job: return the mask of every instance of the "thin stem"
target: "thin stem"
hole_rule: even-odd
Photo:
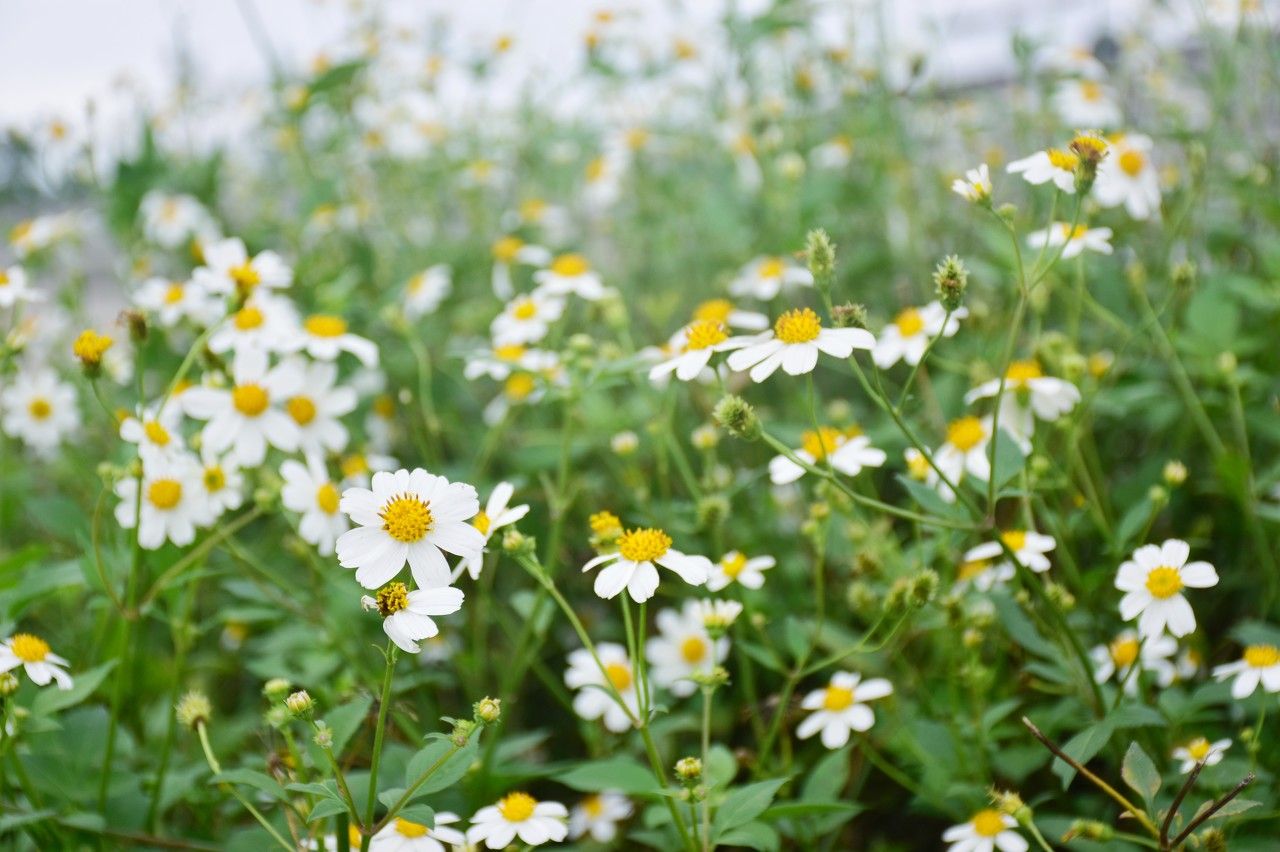
[[[255,806],[239,792],[234,785],[222,782],[221,787],[228,792],[244,807],[281,847],[292,852],[296,849],[295,845],[286,840]],[[203,720],[196,723],[197,734],[208,765],[215,776],[221,775],[222,771],[220,765],[213,752],[208,739],[207,727]]]
[[[375,731],[365,815],[363,822],[364,826],[371,826],[374,822],[374,815],[377,802],[378,772],[381,758],[387,713],[389,708],[392,677],[398,651],[393,642],[388,641],[385,651],[386,664],[381,691],[379,710]],[[373,835],[367,832],[362,834],[361,851],[368,852]]]
[[[1256,779],[1256,775],[1252,772],[1247,775],[1229,792],[1215,801],[1203,812],[1191,821],[1185,829],[1172,841],[1171,848],[1175,849],[1181,844],[1201,825],[1237,796]]]
[[[1160,830],[1159,840],[1162,848],[1168,848],[1168,833],[1183,801],[1193,787],[1195,782],[1205,765],[1203,760],[1196,763],[1188,777],[1170,805]]]

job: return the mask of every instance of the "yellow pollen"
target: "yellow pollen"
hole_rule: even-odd
[[[73,355],[85,364],[95,366],[101,363],[102,357],[113,344],[113,339],[106,335],[100,335],[91,329],[85,329],[76,339],[73,344]]]
[[[713,299],[702,303],[694,310],[693,319],[701,321],[713,321],[727,324],[729,317],[733,310],[733,305],[728,299]]]
[[[1074,172],[1079,164],[1079,158],[1074,154],[1058,149],[1048,149],[1047,153],[1051,164],[1054,168],[1065,171]]]
[[[369,471],[368,461],[364,455],[358,453],[347,456],[341,460],[340,467],[342,472],[345,477],[354,477]]]
[[[319,337],[329,338],[341,336],[347,332],[347,323],[341,317],[330,315],[318,315],[309,316],[304,323],[304,327],[309,334]]]
[[[523,320],[529,320],[534,318],[537,314],[537,307],[535,302],[531,299],[523,296],[515,305],[512,310],[512,314],[516,319]]]
[[[621,523],[619,518],[611,512],[606,510],[594,513],[589,518],[589,524],[592,532],[598,535],[611,534],[616,534],[621,532]]]
[[[821,460],[845,442],[845,434],[835,427],[823,426],[818,431],[808,430],[802,433],[801,443],[802,449],[816,460]]]
[[[256,384],[248,384],[235,387],[232,392],[232,402],[236,410],[248,417],[257,417],[265,411],[269,403],[269,397],[266,391],[260,386]]]
[[[623,558],[633,562],[649,562],[662,557],[670,548],[672,540],[664,531],[654,528],[640,528],[626,531],[618,538],[618,548]]]
[[[1137,177],[1143,170],[1145,166],[1145,157],[1141,152],[1133,150],[1126,150],[1118,157],[1118,163],[1122,171],[1132,177]]]
[[[1025,531],[1019,530],[1009,530],[1001,533],[1001,540],[1008,549],[1015,552],[1021,551],[1025,545],[1027,535]]]
[[[241,292],[250,292],[261,282],[261,274],[247,261],[228,270],[228,274]]]
[[[408,593],[405,584],[398,582],[392,582],[378,591],[375,600],[379,613],[385,618],[403,610],[408,607]]]
[[[723,342],[728,338],[725,328],[720,322],[709,320],[696,320],[687,327],[686,336],[685,351],[692,351],[705,349]]]
[[[600,817],[603,813],[604,809],[601,797],[597,795],[593,795],[583,800],[582,805],[583,810],[591,817],[596,818]]]
[[[986,432],[982,423],[977,417],[968,416],[953,421],[948,427],[946,440],[960,451],[966,452],[972,449],[982,442],[986,436]]]
[[[630,687],[632,683],[631,667],[627,664],[614,662],[605,665],[605,673],[608,680],[616,690],[621,691]]]
[[[1138,657],[1140,649],[1139,640],[1130,636],[1126,636],[1115,639],[1111,642],[1108,649],[1113,662],[1117,669],[1126,669],[1133,665]]]
[[[581,254],[571,253],[558,256],[551,265],[551,271],[560,276],[571,277],[579,276],[587,272],[590,268],[586,259]]]
[[[491,519],[485,511],[481,510],[472,520],[472,525],[484,535],[488,535],[491,525]]]
[[[975,814],[971,822],[975,832],[982,837],[995,837],[1007,829],[1002,815],[999,811],[992,809],[984,809]]]
[[[736,552],[725,557],[720,564],[723,571],[730,579],[736,579],[743,571],[748,560],[745,554],[740,552]]]
[[[49,400],[43,397],[34,397],[28,404],[28,411],[32,418],[36,420],[42,420],[46,419],[52,415],[53,409],[52,405]]]
[[[43,661],[50,652],[50,647],[47,642],[31,634],[20,633],[14,635],[10,641],[10,649],[15,656],[25,663],[34,663]]]
[[[314,420],[317,412],[316,404],[307,396],[294,396],[287,401],[285,407],[291,418],[300,426],[305,426]]]
[[[161,510],[171,510],[181,501],[183,488],[180,482],[170,479],[158,479],[151,483],[148,488],[147,496],[152,505]]]
[[[823,701],[823,709],[829,711],[836,712],[844,710],[853,705],[854,701],[854,693],[851,689],[830,684],[825,690]]]
[[[811,308],[802,308],[785,312],[776,320],[774,332],[777,338],[786,344],[796,344],[812,341],[818,337],[822,329],[820,321],[816,313]]]
[[[1197,737],[1186,744],[1185,748],[1191,758],[1197,762],[1203,761],[1209,754],[1211,747],[1210,743],[1205,737]]]
[[[508,377],[504,385],[504,392],[509,399],[516,401],[523,401],[531,395],[536,388],[536,382],[532,374],[526,373],[515,373]]]
[[[1145,585],[1149,592],[1157,599],[1168,599],[1182,590],[1183,584],[1179,570],[1169,566],[1159,566],[1148,573]]]
[[[165,446],[170,443],[171,437],[167,429],[156,421],[147,421],[144,425],[144,432],[148,440],[159,446]]]
[[[172,283],[166,290],[163,301],[167,304],[175,304],[181,301],[184,295],[184,288],[182,284],[178,283]]]
[[[1073,228],[1068,224],[1064,223],[1060,226],[1064,238],[1071,240],[1076,240],[1081,239],[1087,235],[1089,228],[1085,225],[1077,225]]]
[[[919,311],[914,308],[907,308],[898,314],[894,321],[900,334],[904,337],[914,337],[924,329],[924,321]]]
[[[493,353],[494,357],[498,360],[510,363],[517,361],[525,355],[526,351],[526,347],[520,344],[508,344],[500,346],[494,348]]]
[[[205,469],[202,477],[204,485],[207,491],[212,492],[220,491],[226,484],[226,477],[221,467],[215,465]]]
[[[432,529],[433,516],[428,504],[415,495],[401,494],[390,499],[379,514],[383,521],[383,529],[394,539],[406,544],[419,541]]]
[[[502,817],[509,822],[521,822],[530,818],[534,813],[538,801],[528,794],[521,792],[514,792],[502,798],[499,802],[497,807]]]
[[[907,460],[908,472],[912,479],[923,481],[927,479],[931,469],[928,461],[926,457],[920,454],[914,454]]]
[[[707,648],[705,640],[697,636],[690,636],[683,640],[680,647],[680,652],[683,659],[686,663],[693,664],[701,662],[706,656]]]
[[[1006,384],[1023,385],[1030,380],[1043,377],[1043,372],[1038,362],[1034,360],[1012,361],[1006,373]]]
[[[975,560],[962,562],[958,568],[957,573],[957,581],[968,581],[972,580],[986,571],[989,564],[988,560],[979,559]]]
[[[407,838],[418,838],[426,836],[429,829],[425,825],[417,823],[398,817],[395,821],[395,829],[398,834]]]
[[[768,257],[761,261],[757,269],[757,273],[760,278],[768,279],[777,278],[783,274],[785,267],[783,260],[777,257]]]
[[[233,318],[233,323],[236,328],[241,331],[247,331],[261,327],[264,323],[265,317],[261,310],[252,306],[247,306],[236,312]]]
[[[338,511],[340,498],[336,488],[331,482],[325,482],[316,490],[316,504],[324,513],[332,515]]]
[[[524,245],[524,241],[517,237],[513,236],[507,236],[496,241],[491,248],[492,253],[494,258],[500,262],[509,264],[515,260],[517,254]]]
[[[1255,645],[1246,647],[1243,658],[1247,665],[1253,668],[1269,668],[1280,664],[1280,647],[1269,645]]]

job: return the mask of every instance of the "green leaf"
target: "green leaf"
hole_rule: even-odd
[[[224,783],[248,786],[267,794],[278,801],[286,800],[288,796],[285,790],[276,780],[261,772],[246,768],[238,768],[224,771],[210,779],[210,783]]]
[[[900,474],[896,478],[925,512],[929,514],[945,518],[958,519],[964,516],[964,508],[956,503],[948,503],[932,488],[925,484]]]
[[[716,810],[713,821],[713,834],[719,838],[725,832],[754,820],[768,808],[777,792],[789,779],[783,778],[764,781],[742,787],[731,791]]]
[[[408,821],[423,825],[429,828],[434,828],[434,821],[435,813],[433,809],[426,805],[421,803],[414,803],[406,806],[397,813],[397,817]]]
[[[1130,703],[1120,707],[1108,715],[1107,720],[1115,729],[1162,726],[1166,725],[1166,720],[1158,711],[1148,706],[1134,703]]]
[[[767,809],[762,815],[762,819],[768,820],[787,819],[799,817],[836,814],[841,814],[851,816],[863,810],[862,806],[850,802],[824,801],[809,802],[803,801],[780,803]]]
[[[1007,430],[1000,428],[998,438],[995,442],[995,450],[992,474],[996,487],[1001,487],[1021,471],[1025,462],[1025,457],[1014,439]]]
[[[75,675],[72,688],[68,690],[52,688],[41,690],[32,703],[32,714],[38,716],[46,716],[81,703],[93,693],[119,661],[111,660],[92,669]]]
[[[474,763],[479,741],[477,736],[473,736],[464,747],[450,754],[453,749],[452,743],[447,740],[440,740],[429,745],[420,751],[410,760],[406,773],[406,784],[411,786],[444,756],[444,762],[415,790],[414,797],[438,791],[454,785],[464,776]]]
[[[313,822],[347,812],[346,806],[340,800],[334,799],[321,799],[313,808],[308,816],[308,821]]]
[[[1149,807],[1161,787],[1161,777],[1152,760],[1135,741],[1130,744],[1123,760],[1121,774],[1127,785],[1141,795]]]
[[[336,786],[333,781],[321,783],[305,783],[295,782],[287,785],[285,789],[290,791],[307,793],[325,798],[340,798]]]
[[[990,595],[999,620],[1012,639],[1026,650],[1050,660],[1057,660],[1061,656],[1056,645],[1044,638],[1014,600],[1005,593]]]
[[[354,699],[330,711],[324,718],[332,733],[332,750],[335,755],[340,755],[349,741],[366,717],[373,703],[372,697],[366,695]]]
[[[1096,756],[1109,740],[1114,731],[1114,725],[1109,719],[1105,719],[1084,729],[1069,740],[1063,747],[1063,751],[1083,765]],[[1068,787],[1076,773],[1075,769],[1059,758],[1055,758],[1051,769],[1061,781],[1064,789]]]
[[[807,803],[827,803],[837,800],[848,778],[849,772],[849,760],[850,746],[845,746],[826,755],[814,766],[812,771],[804,781],[801,790],[801,800]]]
[[[708,786],[713,789],[727,787],[738,772],[737,760],[728,748],[717,743],[710,748],[704,768],[704,778]]]
[[[1212,815],[1209,819],[1219,819],[1238,815],[1247,811],[1261,804],[1260,802],[1241,798],[1236,798],[1226,804]],[[1199,816],[1211,803],[1206,801],[1201,807],[1197,809],[1196,816]]]
[[[768,852],[780,849],[780,839],[778,833],[772,827],[760,822],[752,822],[732,829],[719,836],[716,841],[718,844],[741,847]]]
[[[624,793],[635,794],[653,793],[659,786],[651,771],[632,759],[625,757],[616,757],[581,764],[570,770],[555,776],[556,780],[568,787],[584,792],[601,792],[607,790],[617,790]]]

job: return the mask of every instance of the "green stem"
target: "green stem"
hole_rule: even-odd
[[[388,641],[385,652],[386,663],[381,691],[378,716],[375,731],[365,815],[363,822],[364,826],[371,826],[374,822],[374,815],[377,802],[378,780],[378,772],[381,759],[386,719],[389,706],[393,672],[398,651],[393,642]],[[373,835],[365,831],[362,835],[361,852],[367,852]]]

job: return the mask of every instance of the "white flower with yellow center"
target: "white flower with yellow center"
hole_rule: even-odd
[[[370,844],[370,852],[448,852],[465,844],[466,840],[464,833],[453,826],[462,820],[456,813],[441,811],[434,814],[433,827],[429,828],[425,825],[401,818],[395,819],[374,835]],[[358,848],[359,840],[351,847]]]
[[[1062,246],[1061,259],[1069,259],[1079,256],[1086,250],[1106,255],[1112,254],[1113,248],[1109,242],[1113,232],[1109,227],[1091,228],[1083,224],[1078,224],[1074,228],[1067,222],[1054,222],[1048,229],[1035,231],[1028,234],[1026,239],[1029,247],[1039,249],[1047,244],[1052,250]]]
[[[227,511],[237,509],[242,505],[244,497],[244,478],[235,462],[229,458],[222,458],[202,447],[201,479],[208,508],[208,525]]]
[[[533,373],[554,368],[558,360],[555,353],[530,348],[523,344],[502,344],[468,357],[463,376],[471,381],[484,376],[499,381],[504,381],[517,371]]]
[[[30,286],[28,277],[24,269],[16,264],[5,268],[0,268],[0,308],[10,308],[19,303],[26,303],[42,301],[45,295]]]
[[[488,849],[504,849],[517,838],[528,846],[539,846],[549,842],[560,842],[566,838],[568,810],[559,802],[539,801],[524,792],[513,792],[505,796],[494,805],[483,807],[473,816],[467,834],[467,841],[473,843],[483,842]]]
[[[943,833],[942,839],[949,844],[947,852],[1025,852],[1030,844],[1016,832],[1017,822],[1013,817],[990,807],[977,812],[968,822],[952,826]]]
[[[990,201],[993,190],[988,164],[982,163],[978,167],[967,170],[963,178],[956,178],[951,185],[951,191],[972,203],[978,203]]]
[[[545,337],[552,323],[560,319],[565,307],[563,298],[550,292],[537,290],[532,293],[519,295],[509,302],[491,324],[491,332],[495,346],[535,344]]]
[[[1065,380],[1044,375],[1037,360],[1012,361],[1006,372],[1004,381],[992,379],[969,391],[964,398],[967,405],[984,398],[993,398],[1000,394],[1003,383],[1004,397],[1000,403],[999,425],[1017,440],[1025,453],[1030,452],[1035,418],[1051,423],[1069,412],[1079,403],[1081,396],[1076,386]]]
[[[931,341],[939,336],[952,337],[959,328],[960,320],[968,316],[968,308],[961,307],[951,313],[949,319],[945,308],[937,300],[921,308],[909,307],[901,311],[892,322],[884,326],[877,338],[872,354],[873,361],[881,369],[887,369],[901,360],[913,367],[919,363]]]
[[[509,505],[515,489],[509,482],[501,482],[495,487],[483,509],[471,520],[471,524],[482,534],[486,546],[497,530],[521,520],[528,512],[530,507],[525,503],[514,507]],[[455,581],[465,569],[473,580],[478,580],[483,569],[485,549],[472,555],[463,557],[453,575]]]
[[[606,729],[617,734],[632,728],[632,719],[639,717],[639,683],[625,648],[617,643],[604,642],[596,645],[599,664],[586,648],[575,649],[568,657],[569,666],[565,674],[565,684],[576,692],[573,703],[574,710],[582,718],[591,722],[601,718]],[[619,704],[614,690],[624,703]]]
[[[1231,739],[1222,739],[1212,742],[1203,737],[1196,737],[1172,750],[1172,757],[1182,762],[1179,770],[1181,774],[1188,774],[1198,765],[1213,766],[1221,762],[1226,751],[1233,744]]]
[[[242,240],[234,237],[213,242],[203,246],[204,265],[193,272],[193,279],[211,293],[223,295],[239,294],[243,298],[247,298],[260,288],[271,289],[287,288],[292,282],[293,271],[274,251],[264,251],[250,258]]]
[[[342,495],[340,507],[357,526],[342,535],[335,545],[341,566],[356,569],[356,580],[367,589],[378,588],[396,576],[407,562],[417,585],[428,588],[448,586],[452,577],[444,552],[466,557],[476,554],[484,545],[484,535],[467,521],[477,514],[479,507],[475,487],[464,483],[455,483],[417,467],[414,471],[378,472],[373,475],[371,489],[349,488]]]
[[[181,247],[195,237],[207,238],[217,233],[217,227],[209,213],[199,200],[189,194],[167,194],[153,189],[144,196],[139,206],[139,216],[144,234],[147,240],[162,248],[173,249]]]
[[[1151,158],[1153,143],[1150,137],[1139,134],[1125,134],[1111,138],[1108,155],[1100,164],[1092,192],[1094,197],[1101,206],[1110,208],[1123,205],[1130,216],[1138,221],[1160,217],[1161,196],[1159,176]]]
[[[1114,678],[1117,684],[1123,683],[1125,694],[1136,695],[1139,687],[1139,678],[1132,668],[1137,664],[1141,671],[1151,672],[1158,686],[1164,688],[1173,683],[1177,673],[1171,658],[1178,652],[1177,640],[1165,635],[1143,640],[1134,630],[1121,631],[1109,644],[1096,646],[1090,652],[1097,683],[1104,683]]]
[[[802,433],[801,447],[795,450],[796,457],[815,467],[822,467],[829,463],[837,471],[849,476],[855,476],[867,467],[879,467],[886,461],[887,455],[881,450],[872,446],[869,438],[856,427],[837,428],[823,425],[818,431],[808,430]],[[784,484],[796,481],[806,472],[805,468],[785,455],[779,455],[770,460],[769,467],[770,479],[775,484]]]
[[[267,352],[256,347],[237,350],[232,367],[232,388],[193,387],[183,393],[183,408],[194,418],[207,421],[202,433],[203,445],[216,454],[227,450],[234,460],[247,467],[257,466],[264,460],[268,444],[286,452],[294,452],[298,447],[301,434],[296,421],[284,410],[285,402],[302,391],[304,376],[296,361],[285,361],[269,369]]]
[[[404,302],[406,315],[412,320],[434,313],[452,289],[452,269],[446,264],[435,264],[411,277],[406,284]]]
[[[854,148],[853,142],[848,136],[839,135],[814,147],[809,153],[809,158],[815,167],[832,171],[846,168],[852,160]]]
[[[292,362],[295,370],[303,377],[300,385],[283,402],[283,410],[298,430],[298,447],[305,453],[325,452],[339,453],[346,449],[349,440],[349,431],[340,419],[354,410],[359,402],[354,388],[347,386],[335,386],[338,370],[336,365],[330,362],[306,362],[300,359]]]
[[[311,314],[301,322],[296,346],[314,359],[322,361],[334,361],[342,351],[352,354],[366,367],[375,367],[378,362],[378,346],[373,341],[349,332],[346,320],[339,316],[328,314]]]
[[[710,572],[712,562],[705,556],[687,555],[671,547],[672,539],[663,530],[654,528],[638,528],[624,531],[617,539],[617,551],[597,556],[585,564],[582,570],[586,572],[603,565],[594,582],[594,592],[603,599],[612,599],[625,589],[634,601],[641,603],[651,598],[660,583],[656,565],[672,570],[689,584],[699,586],[705,583]]]
[[[1048,571],[1051,566],[1046,554],[1055,548],[1056,542],[1052,537],[1029,530],[1011,529],[1000,533],[1000,541],[989,541],[972,548],[964,554],[965,562],[989,561],[994,560],[1009,561],[1004,557],[1006,547],[1013,553],[1018,563],[1038,573]]]
[[[769,322],[767,315],[759,312],[742,310],[727,299],[717,298],[702,302],[694,310],[691,318],[695,321],[710,321],[722,323],[726,328],[750,331],[762,331],[768,328]]]
[[[647,640],[644,651],[651,668],[650,675],[654,683],[667,689],[676,697],[687,697],[699,689],[692,677],[709,674],[712,669],[726,659],[729,651],[729,640],[725,638],[712,639],[704,624],[702,611],[697,600],[688,600],[681,611],[663,609],[656,616],[658,634]]]
[[[308,456],[306,465],[290,458],[282,464],[280,470],[283,481],[281,499],[285,508],[300,514],[299,535],[305,541],[316,546],[319,553],[326,556],[333,554],[336,539],[349,528],[348,518],[339,510],[340,492],[319,457],[313,454]]]
[[[21,665],[29,678],[39,686],[47,685],[51,680],[56,681],[58,689],[69,690],[73,685],[73,680],[64,669],[69,665],[67,660],[51,652],[50,647],[46,641],[34,635],[26,633],[18,633],[4,640],[0,645],[0,672],[9,672]]]
[[[838,670],[825,688],[809,692],[802,701],[802,708],[812,712],[797,726],[797,737],[807,739],[820,732],[823,745],[829,749],[838,749],[848,742],[851,731],[865,732],[874,725],[875,715],[865,702],[886,697],[894,692],[892,686],[886,679],[876,678],[862,681],[860,674]]]
[[[79,228],[78,217],[73,213],[46,215],[23,221],[12,228],[9,234],[9,240],[17,259],[24,259],[43,250],[76,233]]]
[[[80,415],[76,405],[76,394],[73,386],[60,380],[54,371],[42,368],[19,370],[0,393],[0,424],[6,434],[18,439],[40,456],[49,457],[64,439],[77,430],[80,424]]]
[[[1131,559],[1120,566],[1115,582],[1116,588],[1126,593],[1119,603],[1122,620],[1131,621],[1138,617],[1138,630],[1143,636],[1156,637],[1167,628],[1175,637],[1185,636],[1195,630],[1196,623],[1192,609],[1182,592],[1184,588],[1208,588],[1217,584],[1218,576],[1212,565],[1204,561],[1186,562],[1191,549],[1185,541],[1169,539],[1160,546],[1149,544],[1135,550]]]
[[[748,345],[732,353],[726,362],[733,371],[750,370],[749,375],[754,382],[762,382],[780,367],[789,375],[799,375],[811,372],[816,365],[820,353],[839,358],[849,358],[855,349],[872,350],[876,341],[872,334],[864,329],[850,328],[823,328],[817,314],[810,307],[786,311],[775,322],[774,328],[750,340]]]
[[[998,561],[990,559],[963,560],[957,567],[954,588],[961,593],[971,587],[985,593],[998,586],[1003,586],[1016,575],[1016,569],[1009,560]]]
[[[217,354],[233,351],[237,353],[245,349],[254,348],[269,352],[291,352],[299,348],[300,329],[297,311],[289,300],[262,292],[247,300],[241,308],[227,316],[209,338],[208,349]]]
[[[990,462],[987,456],[987,450],[992,432],[991,417],[966,416],[951,422],[947,428],[945,441],[933,455],[933,461],[951,483],[958,484],[967,473],[984,482],[990,477]],[[927,482],[941,491],[945,486],[931,466]]]
[[[1121,111],[1110,88],[1094,80],[1066,80],[1059,83],[1051,99],[1053,106],[1064,123],[1072,127],[1105,129],[1117,127],[1122,121]]]
[[[417,654],[421,649],[417,642],[437,636],[440,630],[432,617],[453,614],[461,609],[464,598],[463,591],[451,586],[440,586],[409,591],[403,582],[393,581],[380,589],[375,596],[362,596],[361,603],[366,610],[377,610],[383,620],[384,633],[405,653]]]
[[[753,589],[760,589],[765,581],[764,572],[776,566],[776,561],[774,557],[766,555],[750,557],[739,551],[733,550],[725,554],[719,562],[713,564],[706,585],[709,591],[717,592],[736,582],[746,588]]]
[[[1214,678],[1219,681],[1234,678],[1231,689],[1232,697],[1238,700],[1244,699],[1255,692],[1260,684],[1266,693],[1280,693],[1280,646],[1269,644],[1254,644],[1246,647],[1240,660],[1215,667],[1213,671]]]
[[[139,483],[137,477],[126,477],[117,482],[114,491],[119,500],[114,513],[122,528],[131,529],[138,525],[138,540],[141,547],[150,550],[158,549],[167,540],[180,547],[194,542],[196,528],[209,522],[211,515],[202,479],[202,466],[189,454],[165,456],[148,453],[143,456],[143,473],[139,500]],[[137,523],[140,502],[141,522]]]
[[[511,266],[518,264],[536,267],[544,267],[552,261],[551,252],[541,246],[528,243],[519,237],[510,234],[499,239],[492,244],[491,251],[493,262],[491,285],[494,293],[499,299],[508,300],[513,296],[514,292],[511,276]]]
[[[647,375],[652,382],[664,379],[672,373],[681,381],[689,381],[699,376],[707,368],[713,354],[737,349],[752,342],[752,338],[730,337],[726,326],[721,322],[714,320],[695,320],[680,331],[676,337],[677,342],[672,348],[672,356],[653,366]]]
[[[732,626],[744,609],[743,605],[739,601],[720,599],[698,599],[693,602],[696,613],[703,626],[712,637],[721,636]]]
[[[1075,174],[1080,162],[1079,157],[1070,151],[1056,148],[1050,148],[1009,163],[1005,170],[1010,174],[1021,174],[1024,180],[1033,185],[1040,185],[1052,182],[1060,191],[1070,194],[1075,194]]]
[[[121,421],[118,433],[122,439],[150,452],[161,455],[181,453],[185,447],[183,438],[179,430],[181,423],[181,409],[176,405],[167,405],[159,411],[155,405],[141,410],[138,416],[130,416]]]
[[[382,471],[393,471],[399,468],[399,463],[395,458],[388,455],[366,451],[349,452],[341,458],[339,465],[342,475],[342,485],[346,488],[353,487],[368,488],[373,474]]]
[[[814,280],[812,274],[793,260],[779,256],[759,256],[742,267],[737,276],[729,285],[729,294],[740,298],[744,297],[770,301],[785,289],[814,285]]]
[[[604,287],[599,274],[594,271],[586,258],[578,253],[567,253],[556,256],[546,268],[536,271],[532,277],[540,291],[553,296],[562,297],[573,294],[590,301],[599,300],[610,292]]]
[[[596,843],[609,844],[617,835],[618,823],[631,816],[633,809],[631,802],[623,794],[613,791],[606,791],[583,798],[571,811],[568,824],[569,836],[575,840],[589,835]]]
[[[171,328],[186,320],[199,325],[208,325],[220,318],[222,309],[219,301],[209,296],[202,286],[192,281],[181,281],[160,277],[153,277],[146,280],[133,294],[133,303],[156,318],[162,327]]]

